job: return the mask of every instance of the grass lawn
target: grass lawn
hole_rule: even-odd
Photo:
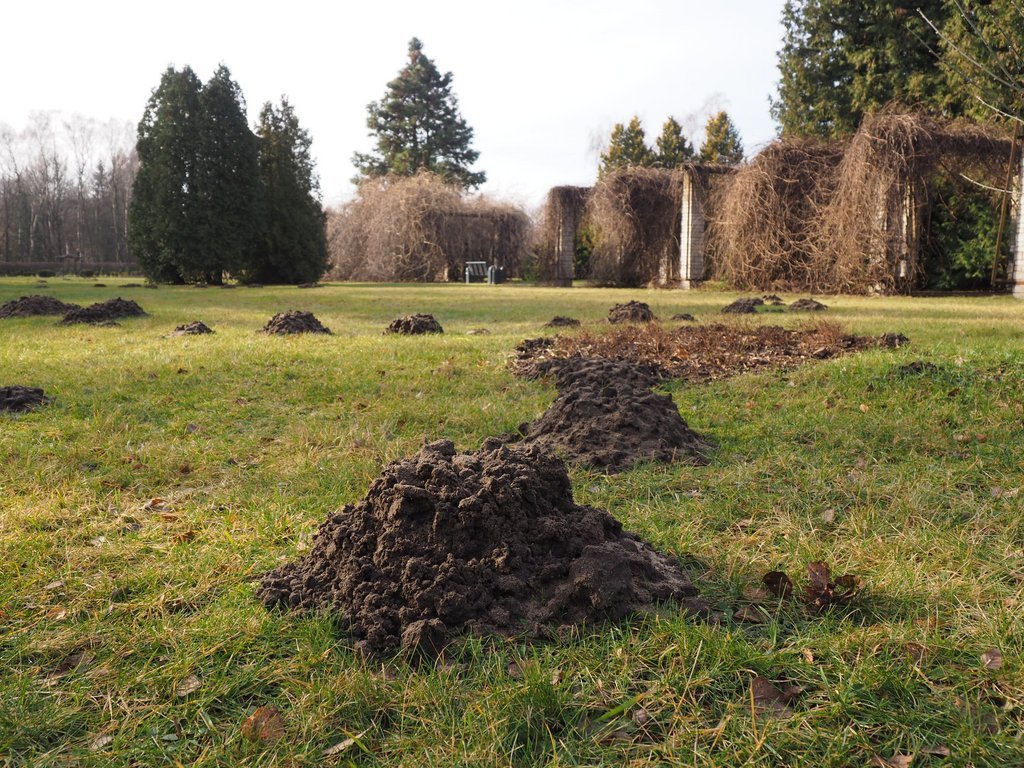
[[[316,526],[343,503],[359,500],[385,461],[412,454],[425,439],[451,438],[463,450],[537,416],[554,397],[551,385],[512,378],[505,365],[516,344],[556,314],[576,316],[595,329],[612,304],[639,298],[663,318],[684,311],[710,322],[735,293],[523,287],[330,285],[314,289],[120,288],[94,288],[90,279],[0,279],[0,302],[37,292],[80,304],[120,296],[137,300],[150,314],[112,328],[56,325],[56,317],[0,320],[0,385],[42,386],[55,403],[26,415],[0,414],[0,765],[285,766],[908,765],[993,766],[1024,765],[1024,636],[1024,303],[1008,298],[827,298],[827,318],[861,334],[904,332],[912,344],[699,386],[667,384],[688,424],[718,442],[710,466],[646,466],[615,476],[572,470],[576,500],[607,509],[631,528],[687,564],[704,596],[727,616],[719,625],[688,621],[670,606],[627,623],[579,628],[554,643],[466,640],[440,665],[412,669],[400,656],[366,661],[354,654],[337,620],[268,612],[254,598],[253,577],[306,550]],[[864,581],[856,602],[819,617],[762,595],[761,575],[780,568],[802,583],[807,564],[819,559]],[[275,312],[310,309],[335,335],[270,338],[256,332]],[[441,338],[383,336],[390,319],[416,311],[433,313],[446,329]],[[245,738],[241,723],[263,704],[281,711],[284,738],[260,742]],[[757,677],[801,690],[773,716],[753,706],[752,681]],[[166,338],[174,326],[198,318],[215,329],[213,336]],[[777,312],[757,320],[795,327],[811,318]],[[935,365],[917,376],[897,368],[918,359]],[[740,617],[759,604],[763,622],[741,621]]]

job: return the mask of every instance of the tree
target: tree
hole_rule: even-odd
[[[655,160],[655,155],[647,145],[645,133],[640,119],[634,115],[627,126],[620,123],[614,124],[610,137],[608,147],[600,156],[599,177],[617,168],[637,166],[651,166]]]
[[[376,150],[370,153],[355,153],[352,159],[363,177],[379,177],[389,175],[412,176],[424,169],[466,188],[474,188],[486,182],[486,174],[469,170],[480,154],[471,148],[473,132],[459,112],[457,99],[452,91],[452,72],[441,74],[433,61],[422,53],[423,45],[416,37],[409,42],[408,56],[409,61],[394,79],[387,84],[387,91],[381,100],[368,105],[367,125],[376,141]]]
[[[780,73],[779,96],[772,104],[772,115],[780,124],[785,135],[839,137],[855,132],[864,115],[893,100],[939,108],[948,100],[944,79],[934,52],[938,40],[917,9],[941,25],[947,16],[946,0],[787,0],[783,10],[784,41],[777,60]]]
[[[138,127],[137,150],[140,162],[129,210],[129,244],[142,269],[151,279],[176,282],[183,280],[181,266],[201,263],[202,244],[199,235],[199,200],[197,188],[202,83],[190,67],[179,71],[169,67],[163,74],[159,86],[153,91]]]
[[[683,134],[681,126],[671,115],[663,125],[662,132],[656,141],[656,165],[665,168],[675,168],[694,159],[695,153],[693,146],[689,143]]]
[[[705,128],[705,138],[700,150],[699,158],[701,162],[731,165],[741,163],[744,158],[744,152],[738,131],[725,111],[721,111],[709,119]]]
[[[259,139],[259,166],[263,213],[259,241],[254,258],[241,273],[246,281],[298,283],[316,282],[327,269],[326,221],[319,199],[319,185],[310,151],[311,139],[307,131],[301,127],[293,108],[286,98],[282,98],[280,107],[276,108],[268,101],[262,108],[256,133]]]

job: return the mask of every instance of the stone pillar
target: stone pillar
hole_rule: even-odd
[[[555,284],[564,287],[571,287],[574,274],[575,244],[575,236],[577,228],[574,212],[566,207],[559,207],[558,211],[559,217],[555,245],[555,259],[556,263]]]
[[[1024,300],[1024,210],[1022,210],[1022,188],[1024,188],[1024,155],[1022,155],[1021,166],[1021,174],[1018,180],[1014,185],[1011,201],[1011,209],[1014,213],[1016,221],[1015,233],[1009,267],[1008,282],[1012,289],[1012,295],[1016,298]]]
[[[704,242],[705,220],[703,201],[703,190],[694,176],[694,172],[687,170],[682,177],[681,225],[680,248],[680,287],[686,289],[693,287],[703,279],[704,267]]]

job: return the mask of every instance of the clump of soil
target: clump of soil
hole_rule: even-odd
[[[26,412],[51,402],[51,398],[47,397],[42,389],[15,385],[0,387],[0,412]]]
[[[103,324],[127,317],[144,316],[145,312],[134,300],[125,300],[118,297],[102,302],[95,303],[87,307],[73,309],[65,314],[60,323],[65,324],[76,324],[80,323]]]
[[[569,461],[613,473],[623,471],[642,461],[683,462],[694,464],[706,464],[711,445],[706,439],[689,428],[678,412],[671,396],[658,394],[651,390],[659,378],[658,372],[621,360],[574,358],[561,361],[553,369],[559,394],[555,401],[537,420],[520,428],[523,444],[537,445],[562,455]]]
[[[331,334],[330,330],[321,323],[311,312],[297,311],[287,311],[274,315],[263,328],[262,332],[269,334],[287,335],[291,334],[310,333]]]
[[[758,370],[791,367],[809,360],[827,358],[865,349],[892,347],[906,342],[906,337],[894,333],[875,338],[850,335],[835,323],[819,322],[816,326],[795,330],[772,326],[716,323],[670,329],[657,325],[627,326],[602,332],[526,340],[517,349],[517,356],[510,364],[515,374],[530,378],[546,377],[555,372],[560,364],[553,361],[569,358],[618,358],[660,370],[663,376],[693,381],[715,380]]]
[[[613,324],[624,323],[649,323],[655,321],[656,317],[651,309],[646,303],[634,301],[630,301],[624,304],[618,304],[612,307],[608,314],[608,321]]]
[[[918,360],[898,367],[895,371],[895,375],[899,377],[934,375],[939,373],[939,367],[933,363],[920,360]]]
[[[726,306],[720,311],[723,313],[750,314],[756,313],[757,307],[764,304],[764,300],[756,296],[751,298],[740,298]]]
[[[544,327],[554,328],[563,327],[577,327],[581,324],[579,320],[571,317],[561,316],[554,316],[549,322],[544,325]]]
[[[695,322],[696,318],[692,314],[688,313],[677,313],[671,317],[671,320],[676,321],[684,321]]]
[[[910,339],[901,333],[884,333],[878,339],[879,345],[885,348],[899,348],[909,343]]]
[[[766,294],[761,297],[764,302],[769,305],[774,306],[785,306],[784,302],[780,296],[773,294]]]
[[[106,284],[102,283],[94,283],[92,287],[97,288],[106,288],[107,286]]]
[[[443,333],[443,329],[439,322],[430,314],[422,314],[418,313],[394,319],[386,329],[384,333],[391,333],[409,335],[414,335],[432,333]]]
[[[80,309],[79,304],[65,303],[55,298],[41,295],[28,295],[7,302],[0,307],[0,318],[22,317],[52,315],[63,315],[73,309]]]
[[[212,334],[214,331],[201,321],[194,321],[177,326],[174,331],[169,335],[173,336]]]
[[[828,307],[824,304],[810,298],[802,298],[792,303],[789,307],[789,311],[797,312],[804,311],[825,311]]]
[[[697,592],[678,564],[627,531],[607,512],[575,503],[564,463],[537,448],[506,447],[489,440],[480,451],[458,454],[450,441],[426,444],[416,456],[389,464],[361,501],[333,514],[321,525],[308,555],[262,576],[257,593],[265,606],[340,612],[364,652],[383,652],[401,645],[414,652],[433,654],[456,632],[541,635],[546,627],[619,619],[662,600],[689,601]]]

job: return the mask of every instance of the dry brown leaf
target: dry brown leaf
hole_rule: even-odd
[[[768,680],[761,676],[756,676],[751,680],[750,694],[755,709],[758,713],[773,717],[789,717],[794,713],[788,705],[798,689],[788,689],[785,693]]]
[[[859,405],[859,409],[862,413],[866,413],[870,411],[870,406],[866,404],[863,403]]]
[[[94,752],[102,749],[113,742],[114,738],[112,734],[101,734],[92,740],[89,745],[89,750]]]
[[[906,653],[916,665],[920,665],[923,661],[926,655],[926,648],[921,644],[913,642],[909,642],[905,646]]]
[[[981,661],[986,669],[997,670],[1001,668],[1003,664],[1003,656],[1001,652],[998,648],[993,648],[981,654]]]
[[[874,755],[869,765],[881,768],[910,768],[914,758],[914,754],[905,755],[897,754],[889,758],[884,758],[878,755]]]
[[[768,617],[764,610],[754,605],[748,605],[737,609],[733,614],[735,619],[742,622],[756,624],[761,624],[766,623]]]
[[[285,735],[285,725],[284,720],[279,710],[272,706],[263,705],[257,708],[242,724],[241,729],[242,736],[251,741],[263,744],[273,744],[281,740]]]
[[[187,696],[196,691],[203,685],[196,675],[192,674],[183,679],[175,688],[175,693],[177,697],[182,698]]]
[[[951,755],[951,751],[948,746],[944,745],[937,745],[925,747],[921,750],[921,754],[938,757],[947,757]]]
[[[822,521],[827,524],[830,524],[834,522],[836,516],[836,512],[834,508],[828,508],[822,512]]]
[[[810,665],[815,663],[815,656],[811,650],[805,648],[802,652],[803,657],[806,663]]]
[[[44,591],[53,591],[58,589],[64,586],[65,584],[64,580],[57,580],[47,584],[43,588]]]
[[[794,586],[791,580],[785,572],[779,571],[772,571],[765,574],[761,579],[771,593],[776,597],[781,598],[787,598],[792,596],[794,592]]]

